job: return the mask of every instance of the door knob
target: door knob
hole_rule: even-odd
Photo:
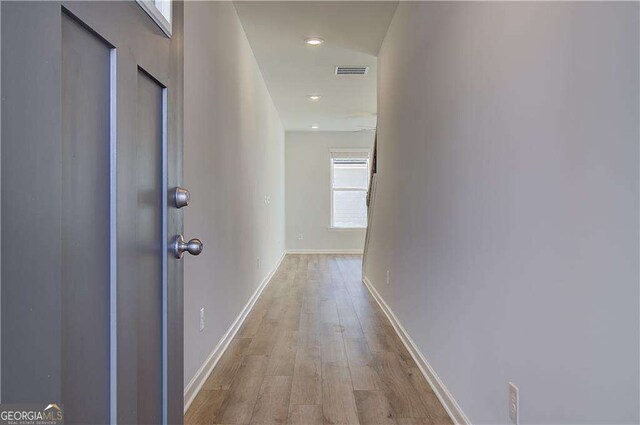
[[[200,254],[203,249],[203,245],[202,241],[196,238],[192,239],[187,242],[186,243],[182,235],[177,235],[174,239],[173,246],[174,254],[177,259],[181,259],[185,251],[195,256]]]

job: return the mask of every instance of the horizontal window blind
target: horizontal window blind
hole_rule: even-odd
[[[337,151],[331,150],[331,159],[347,159],[354,158],[368,160],[370,157],[370,152],[366,151]]]
[[[331,151],[332,201],[331,224],[333,228],[366,228],[367,217],[366,196],[368,188],[369,151],[344,151]]]
[[[344,188],[358,188],[366,191],[368,183],[368,167],[367,160],[362,161],[346,160],[348,161],[338,160],[333,160],[333,189]]]

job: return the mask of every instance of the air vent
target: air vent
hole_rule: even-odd
[[[360,66],[337,66],[335,70],[335,74],[338,75],[366,75],[368,71],[368,67]]]

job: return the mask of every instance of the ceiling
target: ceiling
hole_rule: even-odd
[[[396,8],[398,2],[368,1],[285,1],[281,2],[261,1],[235,1],[235,6],[269,91],[287,131],[312,131],[312,125],[318,125],[317,131],[355,131],[376,128],[376,57]],[[335,75],[335,67],[339,65],[362,65],[370,67],[366,75]],[[303,41],[310,37],[321,37],[325,42],[319,46],[309,46]],[[307,97],[312,94],[321,94],[321,99],[314,102]]]

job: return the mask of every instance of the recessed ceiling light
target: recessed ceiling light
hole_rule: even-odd
[[[317,125],[313,125],[312,124],[311,129],[315,129],[313,130],[318,129],[319,129],[319,126]]]
[[[316,94],[311,94],[313,95],[308,95],[309,100],[314,101],[318,101],[321,97],[320,95]]]
[[[312,46],[316,46],[320,45],[325,42],[324,41],[322,38],[316,37],[312,37],[305,39],[305,43]]]

